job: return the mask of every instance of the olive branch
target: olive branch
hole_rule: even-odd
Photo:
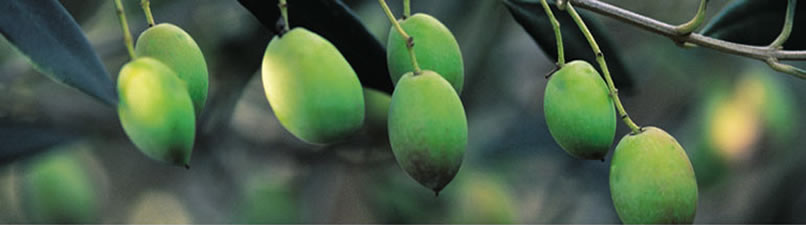
[[[782,63],[781,60],[793,60],[806,61],[806,50],[784,50],[781,46],[789,37],[792,29],[795,13],[796,0],[789,0],[785,17],[785,22],[781,32],[774,42],[766,46],[760,46],[741,44],[708,37],[693,31],[701,25],[704,20],[704,13],[708,0],[702,0],[697,15],[688,23],[678,26],[673,25],[650,18],[598,0],[567,0],[558,2],[559,8],[564,8],[563,4],[571,4],[598,14],[616,19],[644,30],[665,36],[682,46],[693,47],[702,47],[719,51],[725,53],[759,60],[765,62],[773,69],[806,80],[806,70]]]

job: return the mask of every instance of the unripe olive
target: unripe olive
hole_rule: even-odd
[[[410,17],[400,21],[400,25],[407,34],[414,38],[414,50],[419,66],[425,70],[431,70],[442,76],[451,84],[458,94],[461,93],[464,81],[464,69],[462,55],[457,42],[450,30],[435,18],[426,14],[418,13]],[[398,31],[393,26],[389,33],[387,47],[387,56],[389,72],[393,82],[397,84],[403,75],[414,70],[407,47],[407,40],[404,40]]]
[[[576,158],[599,160],[604,158],[613,142],[616,126],[616,115],[612,99],[607,86],[593,66],[584,61],[576,60],[566,64],[559,70],[551,75],[546,85],[544,99],[544,116],[550,132],[555,141],[568,153]]]
[[[368,88],[364,88],[364,95],[366,111],[365,112],[366,114],[365,125],[370,132],[379,132],[386,133],[388,129],[387,127],[388,121],[389,108],[391,101],[391,96],[383,92]]]
[[[610,169],[610,186],[611,196],[616,210],[622,222],[631,224],[638,223],[667,223],[692,223],[695,216],[698,194],[697,184],[693,168],[683,148],[676,139],[661,129],[654,127],[644,127],[640,133],[626,135],[618,144],[615,150]]]
[[[463,106],[457,94],[447,81],[435,72],[426,70],[417,75],[410,73],[405,74],[398,83],[393,94],[389,112],[388,124],[390,144],[398,164],[413,178],[421,184],[437,193],[441,190],[453,179],[460,168],[467,143],[467,123]]]
[[[150,57],[140,57],[124,65],[120,72],[117,89],[120,97],[118,108],[120,120],[125,132],[137,147],[150,158],[186,167],[189,162],[195,135],[195,121],[193,105],[185,85],[168,66]]]
[[[275,37],[269,44],[265,52],[262,67],[262,77],[265,93],[275,115],[283,126],[291,133],[303,141],[318,144],[328,144],[345,138],[361,128],[365,116],[364,99],[361,85],[355,72],[338,50],[328,41],[320,36],[304,28],[294,28],[280,37]]]
[[[69,149],[60,149],[40,155],[32,161],[25,176],[24,188],[25,198],[23,203],[33,223],[90,223],[99,222],[97,213],[98,207],[96,200],[94,184],[90,178],[89,172],[76,155]]]
[[[393,158],[388,136],[388,119],[389,106],[391,102],[391,96],[384,92],[378,91],[374,89],[364,87],[365,113],[365,119],[363,127],[353,135],[344,141],[335,146],[332,146],[327,149],[334,149],[339,157],[348,162],[355,163],[372,163]]]
[[[205,106],[208,90],[208,69],[203,55],[199,47],[190,35],[180,28],[172,24],[162,23],[143,31],[137,40],[135,51],[138,57],[151,57],[160,61],[173,70],[179,78],[186,82],[188,91],[193,103],[197,119]]]

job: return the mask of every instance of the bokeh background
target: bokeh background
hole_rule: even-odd
[[[608,187],[609,155],[605,162],[577,160],[566,154],[551,138],[543,118],[542,97],[547,74],[554,65],[499,1],[483,0],[412,1],[412,11],[431,14],[443,22],[455,35],[464,56],[466,81],[462,98],[468,119],[469,141],[464,162],[455,180],[438,197],[406,175],[395,162],[384,136],[365,134],[336,146],[312,146],[299,141],[279,125],[265,97],[259,77],[259,63],[272,34],[235,0],[152,1],[152,10],[157,21],[177,24],[194,37],[204,53],[210,73],[210,94],[188,171],[151,160],[137,150],[122,131],[116,111],[73,89],[55,82],[37,72],[5,39],[0,38],[0,119],[33,122],[59,128],[58,144],[44,147],[41,153],[0,163],[0,223],[51,222],[41,216],[44,206],[33,205],[41,186],[52,185],[51,192],[83,193],[89,201],[69,203],[91,222],[112,223],[576,223],[619,223]],[[683,49],[668,39],[598,15],[633,76],[634,92],[621,97],[632,118],[639,124],[658,126],[673,134],[684,146],[695,167],[699,188],[696,223],[758,223],[781,222],[806,223],[806,128],[802,111],[806,105],[806,81],[773,71],[761,62],[699,48]],[[112,0],[61,1],[76,18],[115,81],[120,67],[128,60]],[[607,2],[673,24],[686,22],[693,14],[700,1],[612,0]],[[391,26],[375,0],[345,0],[382,44]],[[30,177],[47,161],[56,162],[65,183],[40,183]],[[147,27],[137,0],[123,1],[135,37]],[[715,0],[709,4],[709,18],[729,1]],[[629,131],[620,122],[615,142]],[[31,130],[33,136],[48,136],[51,130]],[[400,1],[390,0],[394,12],[401,14]]]

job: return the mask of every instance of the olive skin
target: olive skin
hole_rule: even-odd
[[[274,113],[284,128],[301,140],[314,144],[330,144],[350,136],[362,127],[365,115],[364,97],[361,85],[354,70],[336,48],[326,39],[304,28],[294,28],[280,37],[273,38],[266,49],[262,65],[262,79],[265,93]]]
[[[96,192],[94,184],[91,177],[79,158],[69,149],[57,149],[36,157],[27,168],[24,186],[25,199],[24,204],[30,218],[34,223],[98,223],[98,203],[95,196]]]
[[[555,141],[568,153],[576,158],[594,160],[600,160],[604,158],[613,142],[616,126],[616,112],[607,86],[593,66],[584,61],[575,60],[566,64],[558,71],[551,75],[546,85],[544,99],[544,116],[550,132]]]
[[[162,23],[149,28],[140,34],[137,40],[135,51],[136,57],[151,57],[160,61],[173,70],[179,78],[187,83],[187,89],[193,102],[195,115],[198,118],[204,108],[208,92],[208,68],[202,52],[197,44],[191,36],[182,29],[172,24]]]
[[[388,129],[387,125],[388,121],[389,108],[391,103],[391,96],[383,92],[368,88],[364,88],[364,95],[366,111],[365,125],[370,132],[377,133],[386,133]]]
[[[456,93],[461,94],[464,81],[464,66],[461,52],[458,44],[455,38],[448,28],[435,18],[426,14],[418,13],[399,22],[404,31],[414,39],[414,50],[419,66],[424,70],[431,70],[442,76],[449,82],[456,91]],[[414,70],[407,47],[407,42],[393,26],[388,34],[387,51],[388,69],[393,82],[397,84],[403,75]]]
[[[150,57],[140,57],[124,65],[119,73],[117,89],[120,97],[118,112],[120,120],[125,132],[137,147],[150,158],[180,166],[188,167],[195,135],[195,120],[194,107],[185,85],[168,66]]]
[[[448,82],[435,72],[426,70],[417,75],[410,73],[404,74],[393,93],[389,110],[388,125],[390,143],[395,157],[399,165],[414,179],[437,194],[454,178],[461,165],[467,144],[467,122],[463,106],[458,96]]]
[[[638,223],[647,224],[663,223],[667,224],[676,223],[692,223],[696,212],[698,193],[698,189],[694,171],[690,162],[683,148],[676,139],[661,129],[654,127],[645,127],[639,134],[629,134],[622,138],[615,150],[610,169],[610,186],[611,196],[616,210],[622,222],[630,224]]]

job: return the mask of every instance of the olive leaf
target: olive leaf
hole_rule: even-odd
[[[557,57],[557,49],[554,31],[549,19],[540,3],[536,1],[520,0],[504,0],[503,2],[514,18],[527,32],[535,41],[543,52],[548,55],[551,59],[556,61]],[[633,89],[633,83],[630,72],[626,68],[620,53],[610,40],[602,24],[597,20],[585,12],[580,12],[580,15],[583,19],[598,43],[602,51],[607,57],[609,70],[612,75],[614,83],[619,90],[628,94]],[[596,60],[588,42],[568,13],[557,9],[553,1],[549,1],[553,12],[561,25],[565,56],[567,60],[581,59],[589,62],[595,64]],[[601,69],[597,68],[598,69],[601,75]]]
[[[29,59],[35,69],[53,79],[75,88],[95,98],[108,105],[115,105],[117,100],[114,84],[99,58],[92,48],[76,22],[59,2],[55,0],[32,1],[28,0],[1,0],[0,5],[0,33],[19,51]]]
[[[761,46],[770,44],[778,35],[782,29],[787,6],[787,1],[783,1],[735,0],[721,10],[719,14],[712,19],[704,28],[701,33],[706,36],[733,42],[751,45],[757,45]],[[806,23],[806,4],[798,4],[796,8],[796,13],[793,30],[788,40],[784,45],[784,49],[801,50],[806,49],[806,29],[802,29]]]
[[[341,0],[296,0],[287,2],[290,27],[304,27],[322,36],[333,44],[352,66],[363,86],[373,88],[390,94],[393,89],[393,85],[387,69],[386,51],[379,41],[373,36],[352,11]],[[267,28],[276,33],[276,29],[281,23],[277,0],[237,0],[247,9]]]
[[[81,136],[75,132],[70,130],[52,127],[41,123],[13,121],[9,119],[0,119],[0,165],[13,161],[19,158],[32,155],[48,149],[52,146],[74,140]]]

